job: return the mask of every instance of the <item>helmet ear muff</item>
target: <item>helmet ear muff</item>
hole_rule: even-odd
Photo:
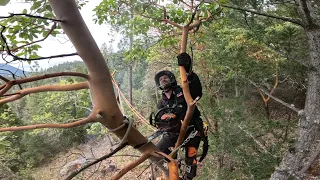
[[[165,70],[163,71],[161,71],[156,74],[154,79],[157,87],[162,90],[164,89],[160,86],[160,84],[159,80],[161,76],[166,75],[170,78],[170,83],[172,88],[173,87],[177,86],[176,78],[175,77],[173,73],[169,71]]]

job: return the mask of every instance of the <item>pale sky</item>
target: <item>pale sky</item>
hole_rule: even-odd
[[[99,48],[105,42],[108,46],[112,44],[115,50],[116,48],[116,43],[120,40],[120,35],[114,34],[110,34],[110,28],[106,25],[102,25],[94,24],[93,19],[94,12],[92,11],[96,5],[97,5],[102,1],[98,0],[90,0],[80,11],[88,27]],[[58,41],[57,38],[51,36],[42,42],[38,44],[43,47],[37,52],[41,56],[49,56],[76,52],[76,51],[71,42],[66,40],[66,36],[59,35]],[[23,9],[29,9],[31,4],[21,3],[17,2],[17,0],[11,0],[11,2],[5,6],[0,6],[0,16],[5,16],[10,15],[7,13],[21,13]],[[64,62],[68,61],[81,60],[79,56],[72,56],[74,57],[58,58],[48,60],[44,60],[38,61],[40,67],[45,68]],[[22,65],[19,62],[14,64],[9,64],[17,67]],[[24,67],[28,72],[28,63],[24,63]],[[0,63],[5,63],[1,58]],[[113,41],[113,43],[110,42]]]

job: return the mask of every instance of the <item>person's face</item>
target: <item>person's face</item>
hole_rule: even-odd
[[[159,78],[159,82],[160,86],[164,87],[165,89],[168,84],[169,86],[170,80],[169,76],[165,75],[164,75]]]

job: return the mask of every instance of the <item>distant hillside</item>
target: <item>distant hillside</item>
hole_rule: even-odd
[[[6,64],[4,64],[0,63],[0,75],[7,76],[11,76],[12,73],[19,77],[24,77],[24,73],[26,75],[30,72],[27,72],[13,66]]]

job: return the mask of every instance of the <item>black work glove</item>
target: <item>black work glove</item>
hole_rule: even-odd
[[[177,57],[178,61],[178,65],[180,66],[184,66],[184,67],[188,74],[189,70],[190,72],[191,62],[191,58],[188,54],[184,52],[184,53],[179,54]]]

